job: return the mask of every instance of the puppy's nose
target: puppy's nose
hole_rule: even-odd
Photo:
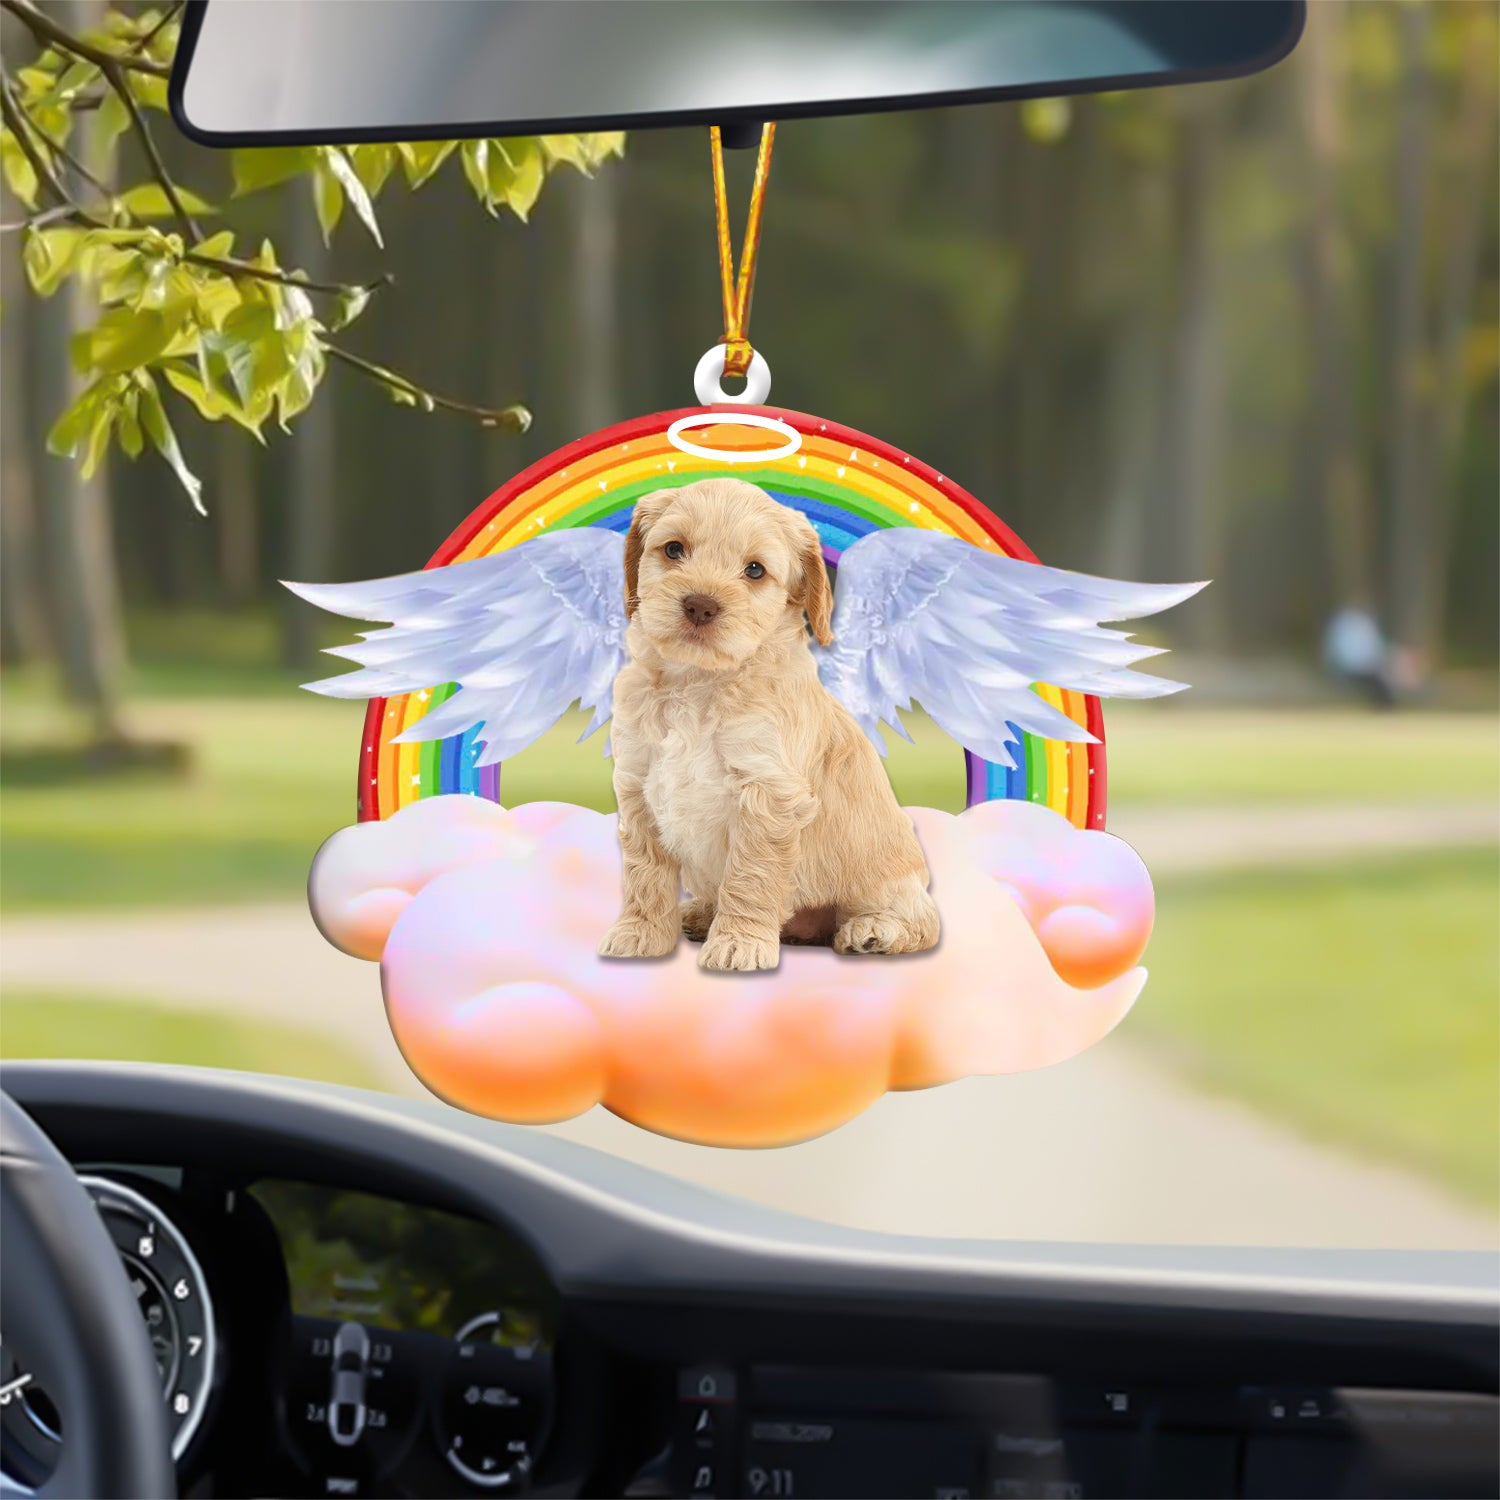
[[[697,593],[683,597],[682,606],[684,614],[693,625],[705,625],[713,621],[720,612],[721,608],[719,601],[710,596]]]

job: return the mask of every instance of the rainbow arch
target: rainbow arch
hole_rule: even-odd
[[[843,551],[872,530],[909,525],[938,530],[1026,561],[1037,560],[1013,532],[962,488],[915,458],[858,431],[818,417],[774,407],[687,408],[643,417],[580,438],[535,463],[497,490],[460,524],[426,564],[431,568],[496,553],[546,529],[591,525],[625,531],[637,497],[657,489],[731,471],[807,515],[819,532],[826,560],[835,570]],[[358,809],[361,821],[385,818],[421,797],[460,792],[500,801],[502,766],[477,767],[478,746],[473,732],[423,744],[394,744],[395,738],[457,689],[455,684],[439,684],[421,692],[369,700],[359,761]],[[1104,828],[1107,790],[1103,718],[1098,698],[1038,684],[1039,695],[1095,735],[1095,744],[1072,744],[1023,734],[1013,750],[1016,767],[1000,766],[965,749],[967,803],[1011,797],[1047,805],[1081,828]],[[762,430],[734,425],[734,416],[749,411],[794,427],[801,439],[800,451],[768,462],[747,456],[769,436]],[[679,418],[722,411],[725,423],[692,431],[695,444],[734,453],[735,463],[687,454],[667,440],[667,427]]]

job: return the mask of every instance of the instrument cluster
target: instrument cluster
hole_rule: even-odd
[[[277,1179],[184,1187],[181,1174],[99,1169],[79,1173],[113,1238],[152,1342],[184,1494],[205,1481],[219,1494],[413,1495],[516,1494],[535,1487],[557,1427],[559,1300],[536,1258],[507,1231],[453,1213],[357,1191]],[[25,1368],[24,1355],[0,1344],[0,1423],[7,1485],[33,1490],[46,1481],[66,1440],[66,1420]]]

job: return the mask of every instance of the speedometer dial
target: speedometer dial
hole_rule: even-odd
[[[526,1488],[550,1419],[552,1400],[552,1367],[550,1351],[525,1318],[510,1309],[487,1312],[470,1320],[456,1334],[441,1399],[439,1426],[444,1455],[451,1468],[469,1482],[485,1488],[518,1490]]]
[[[155,1203],[134,1189],[103,1177],[83,1176],[79,1179],[92,1197],[120,1258],[149,1336],[166,1405],[173,1457],[180,1460],[201,1423],[211,1388],[216,1350],[213,1311],[203,1271],[182,1233]],[[66,1442],[66,1418],[15,1360],[22,1352],[5,1349],[1,1411],[8,1455],[13,1450],[29,1470],[51,1471],[59,1442]]]

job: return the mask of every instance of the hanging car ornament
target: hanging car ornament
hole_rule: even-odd
[[[710,132],[725,332],[693,372],[698,406],[634,419],[578,439],[529,467],[485,500],[417,573],[361,584],[291,586],[318,607],[385,626],[336,651],[359,669],[308,686],[325,695],[369,700],[358,760],[358,822],[323,845],[309,881],[313,917],[335,946],[380,963],[388,1018],[409,1065],[436,1092],[465,1109],[518,1122],[558,1121],[600,1104],[646,1128],[710,1145],[776,1145],[836,1127],[889,1091],[1045,1066],[1075,1054],[1111,1030],[1139,996],[1154,904],[1149,878],[1133,850],[1104,832],[1107,786],[1101,697],[1154,698],[1182,686],[1132,669],[1157,651],[1107,624],[1159,613],[1202,587],[1126,584],[1045,567],[985,505],[927,462],[832,420],[769,406],[770,366],[747,336],[774,125],[761,138],[741,263],[734,267],[720,135]],[[627,757],[614,768],[623,820],[562,801],[506,805],[504,764],[546,736],[575,702],[591,714],[586,735],[610,721],[623,671],[633,671]],[[965,812],[897,808],[885,781],[836,776],[826,761],[867,758],[918,704],[964,759]],[[755,632],[762,615],[788,679],[783,704],[772,680],[762,727],[742,706],[771,659]],[[734,558],[740,576],[702,593],[731,532],[747,553],[768,533],[766,560]],[[650,622],[681,603],[681,641],[662,642]],[[807,740],[793,698],[833,726]],[[643,565],[657,591],[637,619]]]

